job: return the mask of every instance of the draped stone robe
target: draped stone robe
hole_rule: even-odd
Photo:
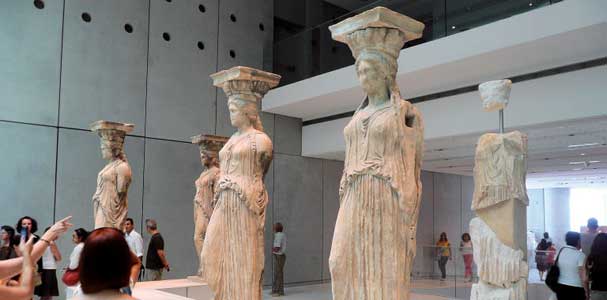
[[[340,186],[340,207],[335,228],[329,262],[332,279],[333,300],[400,300],[409,298],[409,276],[413,259],[415,255],[415,236],[421,196],[420,171],[423,141],[423,122],[415,107],[393,94],[391,101],[374,111],[358,110],[344,130],[346,145],[346,152],[344,172]],[[367,99],[360,108],[367,106]]]
[[[202,250],[203,274],[213,292],[215,300],[262,300],[262,275],[264,267],[264,239],[265,211],[269,200],[263,180],[264,173],[271,158],[271,141],[265,133],[256,130],[250,133],[239,136],[232,136],[219,153],[220,163],[220,178],[217,184],[215,197],[216,201],[214,210],[210,220]],[[264,144],[265,151],[260,151],[260,143]]]

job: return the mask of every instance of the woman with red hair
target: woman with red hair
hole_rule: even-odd
[[[89,300],[102,299],[106,300],[129,299],[136,299],[128,295],[120,293],[120,289],[129,286],[132,267],[138,264],[138,259],[130,250],[122,232],[114,228],[105,227],[97,229],[90,233],[86,240],[80,257],[79,268],[79,272],[82,294],[71,299],[76,300]]]

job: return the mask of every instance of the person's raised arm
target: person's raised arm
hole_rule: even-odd
[[[55,223],[40,239],[33,247],[31,254],[32,261],[38,261],[42,256],[44,252],[49,245],[51,241],[54,241],[69,229],[73,225],[70,223],[71,215]],[[21,272],[23,261],[23,257],[0,261],[0,281],[14,276]]]
[[[34,266],[31,254],[33,246],[33,236],[31,236],[29,240],[26,242],[22,240],[19,246],[20,252],[22,253],[22,257],[20,258],[22,267],[19,285],[11,287],[5,286],[0,286],[0,299],[22,300],[31,299],[33,295],[34,287],[33,280],[34,270]]]

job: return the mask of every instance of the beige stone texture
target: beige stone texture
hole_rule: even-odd
[[[219,163],[218,156],[219,152],[228,139],[227,137],[202,134],[197,136],[192,137],[192,143],[198,145],[200,149],[200,157],[204,170],[195,181],[196,192],[193,203],[194,221],[194,236],[193,238],[196,251],[199,257],[199,265],[200,267],[202,261],[200,257],[202,253],[203,242],[205,237],[208,224],[213,212],[214,206],[214,194],[216,185],[219,178]],[[202,276],[201,269],[199,266],[198,276]]]
[[[508,104],[509,100],[512,83],[509,79],[503,79],[499,80],[490,81],[480,84],[478,88],[483,104],[483,109],[488,112],[501,110],[505,109]]]
[[[229,70],[222,71],[212,75],[214,85],[222,88],[228,97],[231,124],[238,129],[230,138],[219,153],[220,175],[215,187],[215,205],[203,244],[202,255],[202,274],[207,281],[214,294],[214,300],[232,300],[239,299],[262,300],[262,276],[264,268],[264,232],[266,208],[269,200],[263,180],[272,159],[273,149],[271,139],[264,133],[258,111],[261,98],[270,88],[276,86],[280,78],[278,75],[246,67],[235,67]]]
[[[128,124],[101,120],[91,124],[90,128],[100,136],[102,157],[109,162],[98,174],[96,191],[93,197],[93,206],[94,228],[107,227],[112,227],[122,230],[124,222],[128,214],[128,191],[132,178],[132,174],[130,166],[123,150],[124,140],[127,133],[131,132],[134,128],[134,124]]]
[[[475,188],[473,196],[472,207],[478,217],[473,219],[470,223],[470,233],[474,247],[474,260],[478,268],[479,282],[472,287],[471,300],[526,300],[527,288],[528,266],[526,259],[526,212],[528,201],[525,183],[526,179],[527,143],[527,135],[514,130],[514,132],[502,134],[488,133],[480,137],[476,150],[474,173]],[[494,86],[486,89],[498,89]]]
[[[343,131],[346,143],[345,165],[340,187],[340,206],[336,223],[329,261],[332,280],[333,300],[366,300],[370,299],[397,300],[409,299],[410,274],[416,246],[415,238],[421,197],[421,186],[420,175],[423,150],[423,122],[421,114],[414,106],[401,98],[395,79],[397,68],[396,60],[404,43],[409,39],[419,37],[423,29],[423,24],[385,8],[379,7],[353,17],[331,27],[334,39],[347,43],[356,59],[357,75],[367,96]]]

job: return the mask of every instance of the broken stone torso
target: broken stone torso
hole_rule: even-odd
[[[470,233],[474,246],[474,260],[477,266],[480,282],[472,286],[471,299],[494,300],[521,300],[526,299],[528,268],[526,260],[526,209],[528,202],[525,183],[526,173],[527,136],[516,131],[504,134],[497,134],[491,133],[483,135],[479,140],[476,152],[474,173],[475,187],[472,206],[478,216],[470,222]]]

